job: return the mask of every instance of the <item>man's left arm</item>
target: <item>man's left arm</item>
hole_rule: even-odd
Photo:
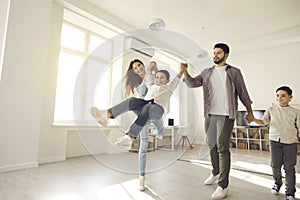
[[[298,140],[300,143],[300,111],[298,110],[297,111],[296,122],[297,132]]]
[[[253,113],[252,107],[250,103],[249,105],[247,105],[245,106],[247,110],[247,115],[245,116],[245,120],[246,119],[248,123],[250,123],[255,120]]]
[[[248,115],[247,113],[246,117],[245,117],[248,122],[249,123],[253,121],[254,121],[254,117],[252,108],[251,103],[252,105],[252,100],[251,100],[249,95],[244,81],[243,76],[240,70],[238,68],[236,76],[236,87],[238,95],[241,101],[246,108]]]

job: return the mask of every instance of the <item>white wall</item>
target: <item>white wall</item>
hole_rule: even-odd
[[[293,43],[283,44],[277,46],[263,49],[255,51],[250,51],[249,53],[240,55],[231,55],[231,59],[234,64],[240,67],[244,76],[250,95],[253,101],[253,109],[265,109],[269,107],[272,103],[276,103],[275,90],[280,86],[286,85],[290,86],[293,90],[294,98],[291,103],[296,104],[300,104],[300,90],[299,71],[300,73],[299,65],[297,60],[299,56],[300,42]],[[239,108],[245,110],[245,108],[241,107]]]
[[[10,0],[4,0],[0,1],[0,82],[1,80],[3,59],[4,55],[4,51],[5,45],[6,36],[8,20],[10,4]]]
[[[37,166],[39,139],[42,115],[42,104],[44,89],[44,84],[48,51],[49,29],[52,0],[29,0],[25,1],[11,0],[11,7],[8,26],[1,84],[0,85],[0,151],[0,171]]]
[[[53,124],[55,104],[56,82],[57,78],[58,64],[58,59],[60,48],[60,38],[61,26],[63,18],[63,7],[53,2],[51,13],[50,33],[49,44],[49,48],[47,60],[46,78],[44,84],[44,88],[43,88],[45,92],[43,98],[43,106],[41,126],[41,131],[39,143],[39,162],[41,163],[64,160],[66,156],[66,149],[67,127],[55,127],[51,124]]]

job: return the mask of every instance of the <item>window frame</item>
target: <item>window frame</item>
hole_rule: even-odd
[[[109,65],[110,60],[102,59],[92,54],[93,50],[89,50],[90,38],[93,37],[98,37],[104,41],[108,41],[110,39],[102,35],[97,33],[91,30],[86,29],[79,25],[73,23],[66,19],[62,20],[62,27],[64,24],[81,31],[84,33],[84,46],[83,51],[74,50],[64,46],[60,44],[59,54],[64,53],[84,59],[83,65],[87,65],[85,63],[88,59],[95,62],[101,62],[105,64]],[[57,106],[58,101],[59,97],[55,96],[55,101],[54,120],[53,124],[66,125],[70,125],[79,124],[83,125],[88,124],[93,124],[93,121],[85,118],[85,112],[87,112],[85,108],[86,104],[85,97],[86,99],[86,95],[81,95],[80,100],[79,119],[75,119],[74,114],[72,119],[70,119],[66,116],[69,114],[65,113],[65,119],[61,118],[57,118],[55,112],[59,112]],[[112,73],[110,68],[108,77],[109,81],[108,85],[111,85],[112,77]],[[83,84],[87,83],[86,77],[88,72],[85,69],[83,77]],[[87,90],[86,86],[84,84],[80,89],[83,94],[86,94]],[[108,93],[108,98],[106,99],[107,103],[111,100],[111,90]],[[103,28],[108,28],[100,24],[97,24]],[[114,46],[112,44],[111,54],[112,54]],[[58,89],[59,85],[57,85],[56,94]],[[92,23],[96,23],[92,20],[91,21]],[[87,17],[86,20],[90,20]],[[72,12],[71,10],[67,12]],[[113,30],[109,30],[108,32]],[[79,16],[82,17],[84,16]],[[60,67],[62,66],[57,66]],[[74,96],[74,91],[73,94]]]

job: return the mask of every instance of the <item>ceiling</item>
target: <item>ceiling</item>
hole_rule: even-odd
[[[161,18],[165,21],[167,30],[185,37],[205,49],[210,53],[213,45],[217,42],[226,42],[237,52],[241,52],[254,50],[259,47],[264,48],[268,46],[276,44],[280,41],[285,42],[300,42],[300,0],[253,0],[249,1],[235,0],[155,0],[87,0],[91,3],[115,17],[137,29],[147,28],[150,21],[157,17]],[[166,41],[168,37],[159,37],[155,39],[168,43],[165,45],[177,46],[182,53],[186,52],[185,43],[174,40]],[[190,57],[198,55],[196,51],[188,53]]]

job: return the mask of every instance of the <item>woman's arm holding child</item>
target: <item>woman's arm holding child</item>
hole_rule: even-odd
[[[146,86],[149,87],[150,87],[150,86],[155,84],[155,74],[156,74],[158,70],[157,65],[155,61],[151,61],[149,67],[147,68],[146,79]]]

